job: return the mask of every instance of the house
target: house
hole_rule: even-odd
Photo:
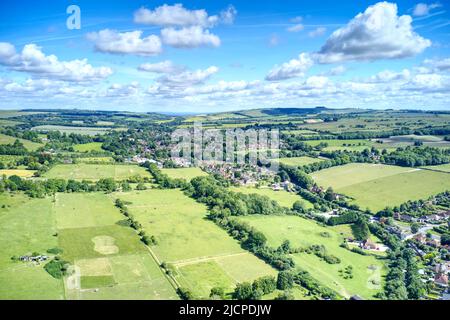
[[[447,287],[448,285],[448,275],[443,273],[439,273],[435,275],[434,281],[435,283],[440,286]]]
[[[427,239],[426,242],[427,245],[434,247],[439,247],[440,245],[440,241],[439,241],[436,239]]]
[[[379,245],[373,242],[368,239],[361,243],[361,247],[364,249],[369,250],[379,250]]]

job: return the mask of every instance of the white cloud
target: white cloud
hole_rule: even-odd
[[[219,71],[219,70],[216,66],[212,66],[204,70],[186,71],[180,73],[174,74],[167,74],[157,79],[157,82],[164,86],[171,87],[187,87],[196,85],[204,83],[207,80],[213,75]]]
[[[424,16],[429,14],[432,9],[438,8],[442,6],[442,5],[438,3],[428,4],[430,5],[423,3],[419,3],[414,7],[413,11],[413,15],[416,16]]]
[[[308,33],[309,37],[313,38],[321,36],[325,34],[327,30],[325,27],[317,27],[317,28],[312,31],[311,31]]]
[[[177,26],[181,27],[192,26],[210,27],[213,26],[219,22],[219,17],[215,15],[213,16],[209,16],[205,9],[197,10],[188,10],[181,4],[169,5],[165,4],[153,10],[150,10],[145,8],[141,8],[134,13],[134,22],[141,24],[154,25],[167,27],[168,26]]]
[[[439,71],[450,71],[450,58],[446,58],[444,59],[428,59],[424,60],[424,64],[428,66],[436,69]]]
[[[333,63],[342,61],[357,60],[369,60],[403,58],[413,56],[419,54],[431,45],[431,41],[420,36],[414,32],[411,25],[412,19],[409,15],[397,16],[397,5],[392,3],[384,2],[380,2],[367,8],[364,13],[360,13],[354,18],[344,27],[337,30],[330,36],[316,57],[320,63]]]
[[[125,32],[121,33],[114,30],[105,29],[98,32],[92,32],[87,35],[88,40],[94,42],[96,50],[107,53],[118,54],[130,54],[142,56],[151,56],[160,54],[162,51],[161,39],[155,35],[150,35],[150,36],[141,38],[143,32],[138,30],[137,31]]]
[[[127,85],[126,85],[115,83],[110,86],[106,91],[105,96],[108,97],[127,97],[131,96],[136,95],[139,93],[140,86],[138,82],[133,82]]]
[[[220,46],[221,42],[218,36],[210,33],[209,30],[206,30],[199,26],[193,26],[191,27],[186,27],[181,29],[167,28],[161,30],[162,41],[166,44],[178,48],[192,48],[204,46],[209,46],[216,47]]]
[[[143,71],[157,73],[168,73],[166,74],[180,73],[184,71],[185,67],[174,64],[173,62],[169,60],[165,60],[160,62],[151,64],[152,63],[147,63],[141,64],[138,68],[138,70]]]
[[[288,79],[301,76],[304,76],[304,74],[314,63],[309,54],[305,53],[301,53],[297,59],[293,59],[288,62],[284,63],[280,66],[276,66],[271,70],[269,72],[267,76],[266,75],[266,80],[271,81],[275,81]]]
[[[344,74],[347,70],[345,66],[341,65],[339,65],[329,70],[326,74],[332,76],[336,76]]]
[[[287,28],[286,30],[289,32],[298,32],[304,30],[304,25],[300,24],[297,24]]]
[[[12,70],[30,73],[37,77],[45,77],[51,79],[70,81],[95,81],[103,79],[111,75],[113,71],[108,67],[100,67],[96,68],[87,63],[87,59],[66,61],[60,61],[56,55],[46,55],[41,51],[41,47],[34,44],[28,44],[24,46],[21,53],[17,53],[14,46],[9,43],[0,43],[0,64],[8,67]]]
[[[229,5],[227,9],[220,12],[220,21],[225,24],[233,24],[236,16],[237,15],[237,11],[233,5]]]

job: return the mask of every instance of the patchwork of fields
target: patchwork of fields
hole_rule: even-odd
[[[273,247],[278,247],[285,240],[289,240],[294,248],[301,246],[302,247],[313,245],[324,245],[328,252],[338,257],[342,261],[337,264],[329,264],[319,258],[313,254],[299,253],[292,255],[297,267],[307,271],[318,281],[348,298],[352,295],[357,294],[367,299],[372,298],[374,294],[381,291],[383,277],[385,270],[383,259],[372,256],[364,256],[350,251],[339,246],[345,238],[337,230],[331,227],[323,227],[317,224],[316,222],[295,216],[253,216],[238,217],[239,221],[244,221],[263,233],[267,237],[269,245]],[[349,266],[353,266],[353,278],[345,279],[341,274],[341,270]],[[328,236],[323,236],[325,232]]]
[[[321,170],[312,174],[311,175],[316,182],[323,187],[327,187],[331,186],[336,191],[352,198],[354,203],[359,205],[363,209],[367,208],[376,212],[388,206],[396,206],[409,200],[414,200],[425,199],[430,196],[450,189],[450,178],[449,173],[377,164],[360,164],[354,163]]]
[[[49,170],[44,176],[47,178],[58,178],[80,180],[86,179],[87,180],[96,180],[104,178],[113,178],[117,180],[123,180],[138,175],[142,177],[149,177],[151,176],[145,168],[134,165],[90,164],[79,163],[79,164],[56,165]]]
[[[211,288],[221,286],[230,294],[237,282],[250,281],[264,275],[275,275],[276,271],[261,260],[243,250],[237,242],[212,222],[206,219],[206,207],[185,196],[180,190],[154,190],[118,194],[119,199],[132,203],[127,206],[135,218],[141,223],[148,234],[156,237],[157,245],[151,247],[153,251],[160,261],[169,264],[174,270],[175,278],[183,286],[188,287],[197,297],[208,298]]]

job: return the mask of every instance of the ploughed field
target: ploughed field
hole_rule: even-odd
[[[423,170],[419,168],[402,167],[378,164],[353,163],[321,170],[310,174],[316,183],[325,188],[332,186],[334,191],[347,196],[351,198],[354,203],[358,205],[363,209],[369,208],[373,213],[381,210],[388,206],[393,207],[401,204],[409,200],[414,200],[425,199],[433,195],[450,189],[450,173],[427,170]]]

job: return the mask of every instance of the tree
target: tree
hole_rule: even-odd
[[[177,294],[179,295],[182,300],[193,300],[194,297],[190,290],[185,288],[178,288],[177,290]]]
[[[332,187],[329,187],[326,191],[324,197],[324,199],[328,201],[332,201],[335,200],[336,197],[334,191]]]
[[[225,293],[224,288],[220,287],[213,287],[210,292],[210,293],[209,297],[215,299],[224,299],[225,295]]]
[[[305,206],[303,202],[299,200],[298,200],[296,201],[295,201],[292,207],[293,210],[300,213],[305,211]]]
[[[360,217],[352,226],[352,232],[356,240],[363,241],[367,240],[370,234],[369,228],[367,223],[364,219]]]
[[[286,290],[292,288],[294,283],[294,279],[293,274],[289,271],[282,271],[278,273],[277,284],[277,288],[280,290]]]
[[[253,298],[253,288],[251,283],[247,282],[242,282],[244,283],[239,283],[237,284],[234,292],[233,293],[233,298],[239,300],[249,300]]]
[[[419,231],[420,227],[420,224],[418,223],[412,223],[410,227],[412,233],[415,234]]]

